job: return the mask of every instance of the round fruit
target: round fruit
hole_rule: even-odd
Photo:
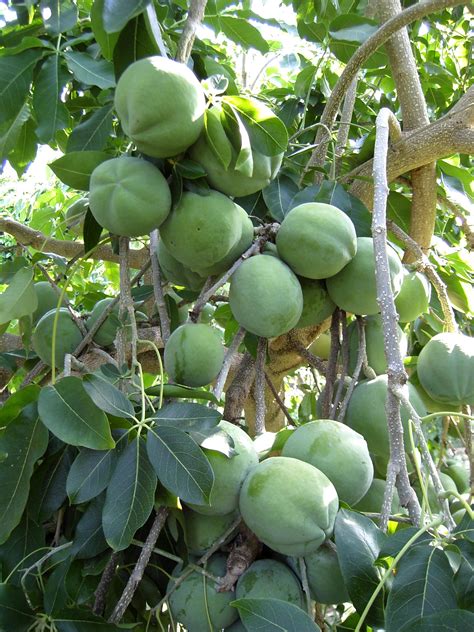
[[[336,550],[323,544],[317,551],[304,558],[306,566],[307,576],[310,590],[315,602],[323,604],[337,604],[351,601],[344,582]]]
[[[353,223],[346,214],[334,206],[322,203],[305,203],[293,208],[285,217],[277,234],[276,243],[279,255],[292,269],[298,275],[312,279],[325,279],[333,276],[348,264],[355,255],[357,250],[357,238]]]
[[[316,356],[322,359],[329,359],[331,344],[331,337],[329,333],[323,332],[316,339],[309,348],[310,352]]]
[[[119,307],[118,302],[102,325],[99,328],[94,335],[93,340],[100,346],[109,346],[113,344],[118,330],[121,324],[118,317]],[[104,311],[114,300],[113,298],[105,298],[97,302],[85,324],[87,329],[90,330],[95,324],[101,316]]]
[[[185,65],[160,56],[154,56],[133,62],[122,74],[117,84],[115,94],[115,107],[125,133],[134,141],[139,151],[151,156],[164,158],[174,156],[184,151],[197,140],[204,126],[205,96],[202,87],[190,69]]]
[[[195,271],[212,266],[222,261],[233,247],[238,243],[242,235],[242,217],[238,207],[230,198],[216,191],[210,191],[208,195],[201,195],[191,192],[183,193],[180,200],[160,229],[160,234],[165,246],[172,256],[187,267]]]
[[[221,538],[234,522],[236,518],[235,512],[223,515],[203,515],[183,505],[185,540],[188,552],[192,555],[203,555],[215,542]]]
[[[354,509],[361,512],[374,513],[379,513],[382,508],[386,484],[386,480],[375,478],[366,494],[357,504]],[[397,490],[395,488],[391,508],[391,513],[396,515],[400,510],[400,503]]]
[[[240,495],[240,510],[244,521],[260,540],[275,551],[292,556],[305,556],[314,551],[331,535],[339,503],[336,490],[327,477],[315,467],[302,461],[288,457],[270,457],[251,470],[244,482]]]
[[[365,495],[373,479],[374,470],[365,439],[361,435],[342,423],[333,420],[321,419],[300,425],[287,440],[282,451],[282,456],[295,458],[310,464],[325,474],[334,486],[340,500],[352,506]]]
[[[69,231],[76,236],[81,236],[83,231],[84,222],[89,204],[88,198],[80,198],[73,203],[67,210],[65,215],[66,225]]]
[[[202,287],[206,279],[202,277],[197,273],[186,267],[176,259],[171,254],[166,248],[162,240],[158,241],[157,256],[160,267],[166,279],[170,282],[176,285],[182,286],[194,291],[199,291]]]
[[[387,392],[387,375],[381,375],[372,380],[360,382],[354,390],[347,409],[345,423],[363,436],[367,442],[369,450],[374,455],[388,458],[390,453],[388,432],[385,408]],[[426,410],[414,386],[408,382],[408,389],[409,399],[419,416],[426,416]],[[401,406],[401,417],[404,430],[404,444],[407,451],[411,450],[410,440],[408,428],[408,421],[410,416],[406,408]]]
[[[337,274],[326,281],[328,292],[333,301],[342,309],[350,313],[372,315],[380,311],[377,301],[375,273],[375,263],[373,243],[372,238],[362,237],[357,239],[357,252],[354,258]],[[393,249],[389,246],[388,254],[392,291],[397,295],[401,286],[403,269],[399,257]]]
[[[455,405],[436,401],[431,397],[428,394],[418,381],[416,372],[410,379],[414,383],[418,393],[428,413],[443,412],[447,411],[460,412],[461,408],[461,405]],[[462,422],[462,418],[458,418],[456,423]],[[454,436],[458,436],[456,432]],[[452,426],[450,423],[450,430]]]
[[[37,323],[33,333],[32,342],[33,348],[40,359],[46,364],[52,366],[52,357],[53,339],[55,344],[54,359],[54,363],[56,367],[61,367],[64,362],[65,355],[73,352],[83,339],[82,335],[80,330],[74,321],[69,311],[65,307],[58,310],[54,309],[47,311]],[[57,313],[57,324],[54,328]]]
[[[242,621],[239,619],[229,627],[225,628],[225,632],[247,632],[247,628],[243,625]]]
[[[442,468],[441,472],[451,477],[455,483],[458,491],[461,494],[469,491],[470,484],[470,480],[469,469],[464,465],[460,462],[453,462]]]
[[[239,579],[236,588],[236,599],[272,598],[277,599],[291,603],[301,608],[303,607],[303,594],[300,582],[290,568],[281,562],[270,559],[262,559],[252,563],[250,566]]]
[[[431,286],[427,278],[422,274],[416,271],[412,272],[404,269],[404,275],[400,291],[395,300],[395,306],[399,317],[399,321],[403,323],[415,321],[420,315],[428,311],[431,294]]]
[[[474,338],[458,333],[441,333],[433,337],[422,350],[418,357],[417,372],[421,384],[428,394],[436,401],[454,405],[474,405]]]
[[[217,376],[222,366],[224,355],[224,348],[221,337],[216,329],[204,324],[185,323],[177,328],[171,335],[166,344],[164,354],[164,366],[171,379],[180,384],[194,387],[207,385]]]
[[[171,207],[171,193],[165,178],[155,166],[144,160],[135,157],[124,156],[103,162],[95,168],[91,175],[89,205],[92,213],[99,224],[114,234],[123,236],[136,237],[147,234],[161,225],[168,215]]]
[[[217,429],[223,431],[230,436],[234,443],[235,455],[228,457],[222,453],[214,450],[204,449],[214,473],[215,479],[211,493],[209,505],[200,505],[188,504],[194,511],[206,515],[226,515],[238,509],[240,490],[244,480],[250,470],[258,464],[258,456],[252,440],[247,433],[237,426],[223,420],[218,424]]]
[[[324,282],[316,280],[301,278],[299,279],[303,295],[303,308],[301,316],[296,326],[297,328],[301,328],[320,324],[330,316],[334,311],[336,306],[330,298],[327,292]]]
[[[377,314],[366,318],[365,329],[366,348],[368,364],[375,372],[378,375],[386,373],[387,369],[384,348],[384,339],[381,315]],[[353,322],[348,326],[349,344],[350,349],[349,356],[349,372],[353,374],[357,361],[359,344],[358,326],[357,322]],[[401,328],[397,324],[397,331],[398,345],[402,358],[405,357],[408,346],[408,340],[406,335]]]
[[[229,626],[238,619],[238,610],[229,604],[235,599],[235,591],[217,592],[215,588],[215,582],[206,577],[201,572],[195,571],[184,580],[169,597],[168,603],[173,620],[179,623],[191,632],[198,632],[206,630],[220,630]],[[221,577],[226,574],[226,556],[219,554],[215,554],[210,559],[206,567],[207,571],[216,576]],[[173,572],[168,585],[168,590],[174,585],[175,579],[179,577],[182,571],[181,562]]]
[[[275,337],[287,332],[295,326],[300,319],[303,307],[303,296],[301,286],[297,278],[288,266],[274,256],[264,255],[257,255],[243,262],[231,278],[229,297],[229,302],[233,315],[240,325],[253,334],[267,338]]]
[[[34,288],[37,299],[37,307],[32,316],[33,323],[36,323],[43,315],[49,311],[57,308],[60,295],[48,281],[41,281],[34,284]],[[65,303],[64,298],[62,304],[63,306]]]

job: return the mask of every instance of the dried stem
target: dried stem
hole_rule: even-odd
[[[224,412],[224,418],[230,422],[234,422],[240,417],[245,401],[249,394],[254,377],[255,365],[254,359],[247,351],[243,356],[238,369],[237,369],[233,380],[226,392]]]
[[[335,151],[336,160],[335,167],[335,176],[337,177],[340,173],[342,165],[342,160],[347,144],[357,91],[358,80],[357,75],[350,84],[347,90],[342,109],[336,142]]]
[[[102,616],[105,610],[107,594],[116,571],[120,556],[120,552],[113,552],[110,557],[103,572],[98,586],[95,592],[95,599],[93,607],[93,613],[99,616]]]
[[[349,370],[349,355],[350,351],[349,346],[349,338],[347,329],[346,314],[345,312],[341,310],[340,317],[341,323],[342,343],[341,347],[342,363],[342,367],[339,379],[337,390],[330,410],[329,419],[335,419],[338,407],[342,397],[345,383],[345,378],[348,374]]]
[[[226,574],[218,579],[216,588],[217,592],[225,592],[233,590],[237,581],[240,577],[254,561],[261,552],[263,545],[249,528],[243,523],[241,523],[239,532],[233,543],[227,559],[226,568]]]
[[[161,273],[157,257],[158,237],[158,230],[155,230],[150,233],[150,255],[152,274],[152,278],[154,295],[160,321],[161,337],[165,345],[170,335],[170,322],[163,291]]]
[[[464,420],[464,429],[465,449],[468,460],[469,465],[470,503],[474,497],[474,455],[473,451],[472,428],[472,422],[470,418],[466,417]],[[463,409],[463,413],[469,415],[471,414],[470,407],[464,405]]]
[[[265,432],[265,417],[266,413],[265,394],[265,369],[267,346],[267,340],[261,336],[258,340],[256,361],[255,374],[255,384],[254,391],[256,412],[255,417],[255,433],[257,436]]]
[[[233,358],[244,338],[246,333],[245,329],[240,328],[235,335],[230,346],[228,348],[224,358],[224,361],[218,376],[217,376],[215,385],[213,391],[213,393],[218,400],[221,398],[231,365]]]
[[[341,422],[344,420],[347,408],[354,389],[356,385],[365,360],[367,362],[366,350],[365,327],[365,320],[361,317],[357,315],[358,341],[358,352],[356,364],[351,381],[348,387],[340,408],[337,420]]]
[[[131,293],[131,284],[129,274],[129,238],[125,237],[119,237],[120,278],[120,305],[119,316],[123,325],[118,331],[117,340],[117,351],[119,367],[124,364],[127,356],[126,349],[128,345],[128,335],[127,328],[123,326],[125,321],[129,322],[131,330],[131,338],[130,342],[132,367],[137,364],[137,355],[138,335],[132,296]]]
[[[328,419],[329,417],[335,382],[337,374],[337,362],[340,349],[340,343],[339,339],[340,329],[340,310],[336,309],[332,317],[330,330],[331,336],[330,356],[327,364],[326,379],[322,409],[322,419]]]
[[[190,0],[188,14],[178,45],[176,56],[176,60],[183,63],[186,63],[191,53],[195,38],[196,30],[203,19],[207,0]]]
[[[303,345],[299,339],[295,336],[294,331],[290,331],[287,335],[294,348],[301,357],[312,367],[322,374],[325,374],[327,370],[327,362],[324,361],[316,356]]]

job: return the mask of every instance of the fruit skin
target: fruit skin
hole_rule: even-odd
[[[188,552],[192,555],[202,555],[226,532],[236,519],[236,513],[232,512],[224,515],[206,515],[196,512],[184,505],[183,509],[185,540]]]
[[[177,285],[185,287],[194,291],[199,291],[202,287],[206,279],[202,277],[197,273],[191,270],[178,261],[166,248],[162,240],[159,240],[157,250],[157,256],[160,267],[166,279],[170,282]]]
[[[431,510],[438,513],[442,510],[440,502],[433,484],[430,478],[426,489],[427,493],[427,499]],[[457,492],[457,486],[453,479],[447,474],[440,472],[439,474],[440,480],[444,490],[447,491]],[[420,485],[418,479],[412,484],[421,504],[423,498]],[[452,496],[448,500],[452,500]]]
[[[267,338],[275,337],[287,332],[295,326],[300,319],[303,307],[303,296],[301,286],[296,276],[287,265],[275,257],[267,255],[257,255],[243,262],[231,278],[229,297],[229,303],[234,316],[241,326],[253,334]]]
[[[247,629],[243,624],[240,619],[225,629],[225,632],[247,632]]]
[[[326,281],[328,292],[332,300],[342,309],[350,313],[370,315],[380,312],[376,297],[375,264],[373,244],[372,238],[360,237],[357,241],[357,252],[354,258],[337,274]],[[392,289],[395,295],[399,292],[402,280],[403,268],[397,253],[389,246],[388,253]]]
[[[265,460],[251,470],[244,482],[240,494],[240,510],[243,520],[262,542],[279,553],[294,556],[305,556],[315,551],[332,533],[339,502],[335,488],[325,475],[308,463],[288,457],[272,457]]]
[[[316,339],[309,348],[310,352],[320,358],[325,359],[329,359],[330,352],[331,340],[330,334],[323,332]]]
[[[332,420],[320,419],[299,426],[287,440],[282,451],[282,456],[296,458],[312,465],[325,474],[334,486],[340,500],[352,506],[364,496],[369,488],[374,476],[373,466],[365,439],[361,435],[342,423]]]
[[[240,240],[242,233],[242,217],[237,205],[228,197],[219,192],[211,190],[208,195],[203,196],[192,192],[184,192],[180,200],[160,229],[160,234],[166,248],[173,257],[192,270],[197,271],[219,263]]]
[[[214,587],[215,583],[198,572],[194,572],[184,580],[170,596],[168,603],[174,621],[180,623],[190,632],[203,632],[209,630],[208,614],[212,630],[220,630],[230,625],[238,619],[238,610],[229,605],[235,598],[235,591],[217,592]],[[226,572],[226,555],[216,554],[210,558],[206,568],[211,574],[220,577],[224,576]],[[168,584],[168,590],[174,585],[175,579],[181,574],[181,564],[177,565]]]
[[[117,84],[115,94],[115,107],[125,133],[133,140],[140,151],[150,156],[162,158],[172,157],[184,151],[197,140],[204,126],[205,96],[202,87],[190,69],[185,65],[160,56],[153,56],[133,62],[122,74]]]
[[[390,453],[388,432],[385,409],[385,403],[387,391],[387,375],[381,375],[372,380],[360,382],[354,390],[347,409],[345,423],[363,436],[367,442],[369,450],[372,454],[382,457],[388,458]],[[414,386],[408,382],[408,390],[410,402],[420,417],[426,415],[426,409]],[[407,451],[411,450],[408,426],[409,415],[407,409],[401,406],[401,417],[404,430],[404,444]]]
[[[431,286],[427,278],[419,272],[415,271],[411,272],[404,268],[404,275],[400,291],[398,295],[395,299],[395,306],[399,317],[398,320],[403,323],[415,321],[420,315],[428,311],[431,294]]]
[[[73,352],[80,343],[83,337],[79,329],[68,310],[65,307],[58,310],[54,309],[47,311],[37,323],[33,333],[32,341],[32,345],[39,358],[46,364],[51,366],[52,356],[53,331],[56,312],[58,311],[55,345],[55,354],[54,359],[56,367],[61,367],[64,362],[65,354]]]
[[[375,478],[374,479],[369,489],[364,497],[355,505],[354,509],[361,512],[374,513],[380,513],[382,506],[385,492],[386,480]],[[394,488],[394,495],[392,500],[391,511],[394,514],[400,512],[400,504],[397,490]]]
[[[314,202],[299,205],[293,208],[285,217],[277,234],[276,243],[279,255],[291,268],[297,275],[313,279],[325,279],[335,275],[350,262],[357,252],[357,239],[354,225],[348,216],[335,206]]]
[[[37,307],[32,316],[33,322],[34,324],[38,322],[44,314],[51,310],[56,309],[59,299],[59,294],[48,281],[41,281],[34,284],[34,288],[38,302]],[[62,304],[65,305],[64,298]]]
[[[474,405],[474,338],[458,333],[442,333],[434,336],[424,347],[418,357],[417,370],[418,377],[422,386],[435,401],[454,405]]]
[[[214,472],[215,479],[210,498],[210,505],[200,505],[188,504],[195,511],[204,515],[220,516],[231,513],[238,508],[239,500],[239,495],[243,482],[249,471],[253,469],[258,463],[258,456],[251,438],[240,427],[223,420],[217,426],[217,430],[222,430],[230,436],[234,442],[235,455],[229,458],[220,452],[204,449],[206,455]]]
[[[99,224],[114,234],[123,236],[134,237],[148,234],[161,225],[168,215],[171,207],[171,193],[165,178],[159,170],[152,164],[139,158],[124,156],[103,162],[92,171],[90,182],[89,206],[92,213]]]
[[[336,306],[329,296],[324,283],[318,280],[312,280],[301,278],[299,279],[303,295],[303,308],[301,316],[295,328],[301,328],[319,324],[328,318],[335,310]]]
[[[351,601],[344,582],[338,559],[337,552],[328,546],[324,545],[310,555],[304,558],[306,568],[309,587],[312,595],[315,601],[322,604],[337,604]]]
[[[118,318],[119,306],[117,302],[117,304],[94,335],[93,340],[100,346],[109,346],[113,344],[118,330],[120,326],[120,322]],[[107,308],[114,299],[112,298],[104,298],[97,302],[85,324],[87,329],[90,330],[100,317],[105,309]]]
[[[180,384],[194,387],[207,385],[218,375],[224,359],[224,348],[218,330],[204,324],[185,323],[174,330],[165,346],[164,357],[164,366],[171,379]]]
[[[263,559],[253,562],[243,575],[241,575],[237,583],[236,590],[236,599],[251,598],[270,598],[279,599],[291,603],[296,606],[302,608],[304,603],[303,594],[300,582],[290,568],[281,562],[270,559]]]
[[[384,348],[384,341],[382,320],[380,314],[366,317],[365,332],[367,357],[369,366],[374,370],[377,375],[384,374],[387,370]],[[359,342],[358,327],[355,321],[348,326],[349,344],[349,373],[353,374],[357,361]],[[402,357],[406,356],[408,345],[408,340],[406,335],[401,328],[397,325],[397,336],[399,343],[399,349]]]
[[[461,494],[469,491],[470,482],[469,481],[469,469],[460,462],[456,461],[441,468],[441,472],[451,477],[455,483],[458,491]]]

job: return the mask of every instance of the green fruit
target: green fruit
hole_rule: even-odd
[[[174,382],[192,387],[203,386],[212,382],[217,376],[221,368],[224,357],[224,348],[220,335],[217,330],[207,325],[187,323],[178,327],[171,335],[166,344],[164,354],[164,368]]]
[[[304,558],[306,568],[309,587],[312,595],[315,601],[322,604],[337,604],[351,601],[344,582],[336,550],[325,545],[323,545],[315,552]]]
[[[231,278],[229,297],[229,302],[233,315],[240,325],[253,334],[267,338],[275,337],[287,332],[295,326],[299,320],[303,309],[303,295],[298,279],[287,265],[275,257],[266,255],[257,255],[243,262]]]
[[[165,178],[159,170],[152,164],[139,158],[124,156],[103,162],[95,168],[91,175],[89,205],[92,213],[99,224],[114,234],[123,236],[134,237],[148,234],[161,225],[168,215],[171,207],[171,193]]]
[[[356,254],[357,248],[357,238],[353,223],[346,214],[334,206],[321,203],[306,203],[295,207],[286,215],[277,234],[276,243],[279,255],[291,268],[298,275],[312,279],[324,279],[334,276],[348,264]]]
[[[200,505],[188,504],[194,511],[206,515],[224,515],[235,511],[238,507],[240,490],[244,480],[250,470],[258,464],[258,456],[251,439],[247,433],[237,426],[223,420],[218,424],[217,429],[225,432],[233,441],[236,454],[229,458],[221,452],[205,449],[204,450],[213,470],[215,478],[214,484],[211,492],[209,505]]]
[[[206,303],[201,312],[200,318],[200,322],[206,324],[208,324],[212,322],[213,316],[216,309],[216,307],[210,303]]]
[[[398,295],[395,299],[395,306],[399,317],[399,321],[403,323],[415,321],[420,315],[428,311],[431,294],[431,286],[427,278],[422,274],[418,272],[411,272],[404,268],[404,275],[400,291]]]
[[[222,261],[230,251],[239,241],[242,235],[242,217],[238,207],[230,198],[216,191],[210,191],[209,195],[201,195],[190,192],[184,192],[180,200],[160,229],[160,234],[165,246],[172,256],[187,267],[195,271],[215,265]]]
[[[428,394],[419,382],[416,372],[410,379],[414,384],[421,399],[428,413],[443,412],[447,411],[458,412],[461,410],[461,405],[455,405],[436,401],[431,397]],[[457,433],[454,435],[457,436]]]
[[[378,375],[386,373],[387,369],[384,348],[384,339],[381,315],[377,314],[366,318],[365,329],[366,348],[368,364],[375,372]],[[357,362],[359,343],[358,326],[356,321],[349,325],[348,329],[350,353],[349,354],[349,373],[353,374]],[[397,329],[398,347],[402,358],[406,356],[408,345],[408,340],[406,335],[401,328],[397,324]]]
[[[354,509],[361,512],[374,513],[379,513],[382,508],[386,484],[386,480],[375,478],[365,496],[355,505]],[[400,503],[397,491],[395,488],[391,508],[391,513],[394,514],[399,513],[400,509]]]
[[[373,478],[374,470],[366,442],[362,436],[347,426],[335,420],[321,419],[310,422],[298,427],[288,439],[283,447],[282,456],[296,458],[312,465],[325,474],[334,486],[340,500],[352,506],[363,497],[369,488]]]
[[[32,316],[33,322],[36,323],[43,315],[49,311],[57,308],[60,295],[48,281],[41,281],[34,284],[34,288],[37,298],[37,307]],[[65,301],[63,298],[62,305],[65,305]]]
[[[119,309],[118,302],[94,335],[93,340],[100,346],[109,346],[113,344],[118,330],[121,324],[118,317]],[[104,311],[114,300],[113,298],[105,298],[97,302],[85,324],[87,329],[90,330],[95,324],[101,316]]]
[[[385,408],[385,404],[387,392],[387,375],[381,375],[372,380],[360,382],[354,390],[347,409],[345,423],[363,436],[367,442],[369,450],[372,454],[388,458],[390,452],[389,447],[389,440]],[[408,393],[410,402],[420,417],[426,415],[426,410],[414,386],[408,382]],[[410,451],[411,447],[408,426],[409,414],[406,408],[401,406],[401,415],[404,432],[404,442],[406,451]]]
[[[55,343],[54,361],[55,367],[62,367],[64,360],[66,354],[72,353],[81,342],[83,337],[80,330],[74,321],[69,311],[65,307],[58,310],[54,309],[47,312],[41,318],[36,325],[33,333],[32,342],[33,348],[40,359],[46,364],[52,366],[52,356],[53,338]],[[57,321],[56,330],[54,330],[54,325],[56,318],[57,313]]]
[[[122,74],[117,84],[115,94],[115,107],[124,131],[134,142],[140,151],[150,156],[163,158],[172,157],[184,151],[196,141],[202,131],[204,123],[205,97],[202,87],[190,69],[185,65],[160,56],[154,56],[133,62]]]
[[[220,539],[236,520],[236,512],[223,515],[205,515],[198,513],[187,507],[183,506],[185,540],[188,552],[192,555],[199,556],[205,553],[214,543]]]
[[[186,267],[176,259],[171,254],[166,248],[162,240],[159,240],[157,251],[157,256],[161,271],[168,281],[176,285],[182,286],[194,291],[199,291],[202,287],[206,279],[202,277],[197,273]]]
[[[208,630],[220,630],[230,625],[238,619],[238,610],[229,604],[235,599],[235,591],[217,592],[213,581],[197,571],[195,571],[184,580],[170,596],[168,601],[169,607],[173,620],[179,623],[190,632],[204,632]],[[226,557],[221,554],[214,554],[206,565],[206,570],[215,576],[222,577],[226,574]],[[175,580],[182,572],[181,563],[175,569],[168,585],[168,591],[174,584]]]
[[[281,600],[303,608],[304,603],[301,585],[298,579],[289,567],[281,562],[270,559],[262,559],[252,563],[250,566],[239,579],[236,588],[236,599],[272,598]]]
[[[332,532],[339,503],[336,490],[327,477],[315,467],[302,461],[288,457],[271,457],[257,465],[248,475],[243,484],[240,495],[240,509],[243,520],[262,542],[277,552],[293,556],[305,556],[316,550]]]
[[[299,279],[303,295],[303,308],[301,316],[295,328],[300,328],[317,325],[321,323],[329,317],[334,311],[336,306],[330,298],[327,292],[324,282],[302,278]]]
[[[82,236],[85,217],[89,206],[89,202],[88,198],[80,198],[70,205],[66,212],[65,217],[67,229],[76,236]]]
[[[470,485],[470,476],[468,467],[464,465],[460,462],[455,462],[446,466],[441,469],[442,473],[443,473],[451,477],[454,482],[459,493],[464,493],[469,491]]]
[[[225,628],[225,632],[247,632],[247,629],[243,624],[240,619],[234,623],[229,627]]]
[[[426,490],[427,492],[427,498],[430,508],[433,512],[438,513],[441,511],[441,504],[431,479],[429,479]],[[440,472],[439,476],[442,486],[445,491],[458,492],[456,484],[452,478],[447,474]],[[421,504],[423,497],[420,485],[419,480],[416,480],[413,486]],[[452,501],[452,496],[447,499]]]
[[[324,332],[317,337],[314,341],[309,348],[310,352],[316,356],[320,358],[325,360],[329,359],[330,354],[331,342],[331,337],[329,333]]]
[[[377,301],[375,274],[375,265],[373,239],[366,237],[357,238],[357,252],[354,258],[337,274],[326,281],[327,290],[333,301],[342,309],[350,313],[372,315],[380,311]],[[399,293],[403,276],[403,269],[399,257],[393,249],[389,246],[388,254],[392,290],[395,295]]]
[[[439,402],[455,405],[474,405],[474,338],[458,333],[441,333],[433,337],[422,350],[418,357],[417,372],[421,384],[431,398]]]

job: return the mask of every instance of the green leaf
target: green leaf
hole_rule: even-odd
[[[185,158],[175,163],[174,167],[179,174],[184,178],[192,180],[205,177],[207,173],[202,165],[190,159]]]
[[[204,405],[194,403],[174,402],[164,406],[151,417],[156,421],[158,425],[163,425],[177,427],[183,431],[187,431],[196,429],[213,428],[218,424],[222,417],[221,413]]]
[[[102,150],[106,145],[112,131],[113,116],[112,113],[113,104],[109,104],[93,112],[91,116],[74,128],[68,140],[67,148],[67,152],[90,150]]]
[[[9,153],[14,150],[17,143],[20,138],[22,129],[30,117],[30,107],[25,103],[15,117],[3,123],[0,127],[0,158],[6,158]]]
[[[456,573],[454,580],[454,584],[457,595],[457,600],[458,606],[474,612],[474,543],[465,539],[456,541],[457,546],[460,551],[461,557],[461,561]]]
[[[99,243],[103,229],[100,225],[96,220],[89,208],[88,208],[85,215],[83,229],[84,251],[89,252]]]
[[[12,56],[16,56],[22,52],[29,49],[34,48],[50,48],[54,50],[54,46],[49,42],[41,39],[37,37],[29,36],[24,36],[18,45],[0,49],[0,57]]]
[[[77,559],[89,559],[98,555],[108,548],[105,538],[102,526],[102,514],[104,502],[104,498],[100,497],[92,501],[80,519],[77,523],[73,540],[73,544],[70,550],[71,554]]]
[[[77,22],[78,13],[75,3],[71,0],[41,0],[40,4],[40,8],[46,30],[50,35],[58,35],[63,32],[68,31],[74,28]]]
[[[68,559],[64,560],[54,568],[52,572],[48,577],[44,592],[44,611],[48,614],[54,614],[55,611],[61,610],[66,607],[68,598],[66,587],[66,577],[69,571],[73,559],[69,557]]]
[[[398,632],[407,624],[418,618],[456,608],[456,594],[454,589],[453,580],[454,573],[444,551],[430,546],[421,545],[415,546],[406,553],[399,563],[387,602],[385,628],[386,632]]]
[[[397,530],[396,532],[386,539],[379,553],[380,558],[389,557],[395,557],[407,543],[419,530],[415,527],[408,527],[406,528]],[[417,540],[417,544],[424,542],[428,543],[434,539],[428,532],[424,532]]]
[[[38,385],[32,384],[17,391],[9,397],[0,409],[0,428],[6,425],[15,419],[26,406],[37,401],[41,389]]]
[[[253,175],[253,158],[252,149],[249,136],[246,128],[237,112],[231,104],[225,103],[224,102],[221,117],[222,122],[227,134],[231,139],[233,144],[237,151],[237,157],[235,162],[234,169],[249,177]]]
[[[105,0],[94,0],[90,13],[91,25],[95,38],[100,47],[103,57],[108,60],[111,61],[113,57],[113,52],[119,37],[119,33],[107,33],[104,27],[103,14],[104,10]]]
[[[64,87],[71,78],[69,74],[61,64],[60,56],[56,55],[51,55],[43,63],[35,83],[35,88],[33,98],[33,105],[38,125],[36,131],[38,139],[43,143],[47,143],[53,139],[57,131],[68,127],[70,118],[69,113],[65,105],[61,100],[61,95]]]
[[[106,60],[97,60],[86,53],[74,51],[64,53],[64,57],[70,70],[78,81],[87,85],[97,86],[102,89],[111,88],[115,86],[115,78],[112,63]]]
[[[380,550],[386,538],[385,534],[368,518],[352,511],[341,509],[337,514],[335,526],[335,540],[341,569],[345,584],[355,608],[361,614],[364,610],[367,602],[378,585],[380,580],[380,576],[374,564],[379,556]],[[381,627],[384,622],[384,600],[383,591],[381,591],[370,610],[367,620],[372,627]]]
[[[41,464],[36,470],[32,479],[29,500],[28,513],[31,518],[37,522],[41,523],[51,518],[56,511],[61,507],[67,498],[66,489],[66,478],[72,463],[71,447],[63,446],[59,451],[45,458]]]
[[[45,540],[45,532],[42,526],[37,524],[25,515],[4,544],[0,546],[0,562],[2,570],[2,574],[5,578],[12,573],[14,574],[9,578],[9,583],[15,585],[20,585],[20,580],[23,573],[21,569],[29,566],[33,564],[44,554]]]
[[[87,374],[83,379],[83,384],[86,391],[96,406],[105,412],[121,418],[134,418],[134,410],[133,406],[126,396],[108,381],[98,374]]]
[[[280,631],[291,632],[320,632],[320,629],[302,609],[291,603],[277,599],[269,598],[242,598],[234,601],[230,604],[238,609],[240,617],[246,629],[261,632],[276,632]]]
[[[197,399],[211,401],[215,403],[219,402],[212,392],[201,389],[179,385],[169,384],[165,384],[163,387],[163,398],[174,398]],[[157,385],[145,389],[146,394],[159,397],[161,393],[161,387]]]
[[[147,449],[149,458],[161,483],[164,487],[184,501],[197,504],[209,504],[209,498],[214,481],[213,471],[206,456],[192,438],[181,430],[175,427],[159,427],[151,428],[147,438]]]
[[[26,632],[35,621],[35,614],[30,608],[21,589],[7,584],[0,584],[0,629],[7,631]]]
[[[76,189],[88,191],[90,187],[90,176],[94,169],[101,163],[113,158],[113,156],[104,152],[96,151],[79,151],[77,152],[71,152],[65,155],[49,164],[50,167],[57,177],[65,184]]]
[[[14,149],[9,153],[8,160],[17,173],[20,178],[23,175],[27,167],[34,159],[36,157],[37,147],[35,132],[36,124],[34,120],[30,117],[21,128]]]
[[[269,51],[269,47],[268,42],[264,39],[259,30],[245,19],[224,15],[219,16],[219,26],[224,35],[240,46],[245,50],[253,48],[264,54]]]
[[[117,551],[128,548],[137,530],[144,524],[151,514],[154,504],[154,496],[157,483],[157,478],[154,470],[147,456],[145,442],[139,437],[129,443],[119,458],[108,487],[103,513],[103,528],[106,539],[110,547]]]
[[[33,268],[21,268],[14,276],[8,287],[0,296],[0,324],[8,323],[11,320],[20,318],[24,316],[33,314],[38,304],[37,296],[34,289],[33,278],[34,275]]]
[[[291,203],[298,190],[298,186],[292,179],[285,175],[281,175],[273,180],[262,192],[263,198],[272,218],[281,223],[291,208]]]
[[[151,0],[104,0],[103,5],[103,25],[106,33],[115,33],[122,30],[129,21],[144,11],[144,10]]]
[[[372,35],[376,32],[379,26],[376,21],[356,14],[347,14],[345,15],[340,15],[331,22],[329,29],[330,36],[329,45],[330,49],[338,59],[346,64],[358,48]],[[379,50],[372,54],[364,64],[364,68],[378,68],[385,67],[388,62],[387,57],[384,52]]]
[[[39,397],[38,406],[40,417],[47,428],[61,440],[71,445],[87,447],[98,450],[103,450],[114,447],[115,443],[112,437],[107,417],[93,402],[86,391],[80,379],[76,377],[65,377],[54,384],[43,389]]]
[[[345,213],[350,218],[354,225],[358,237],[371,237],[371,215],[368,210],[362,202],[347,192],[342,185],[338,184],[333,181],[325,180],[314,197],[314,202],[320,202],[334,205]]]
[[[123,626],[120,626],[106,622],[105,620],[94,616],[89,609],[84,610],[71,608],[64,611],[54,617],[54,623],[58,632],[118,632],[124,629]]]
[[[30,488],[30,480],[35,463],[45,453],[48,442],[48,432],[39,419],[36,404],[30,404],[12,421],[0,435],[0,454],[5,454],[6,458],[0,461],[0,477],[2,492],[0,499],[0,544],[6,541],[12,531],[19,523],[27,502]]]
[[[118,79],[125,69],[131,64],[139,59],[158,54],[159,52],[156,42],[149,34],[147,25],[142,15],[141,14],[129,21],[119,35],[119,39],[114,49],[113,59],[116,77]]]
[[[221,453],[230,458],[238,454],[234,448],[234,441],[226,432],[218,427],[213,428],[196,428],[189,431],[190,436],[203,448]]]
[[[36,65],[44,52],[40,50],[28,50],[16,56],[0,58],[0,101],[2,105],[0,109],[0,125],[17,116],[24,104],[28,95],[33,76],[33,72]]]
[[[108,485],[115,467],[120,452],[124,446],[124,441],[117,441],[117,447],[113,450],[102,451],[85,449],[81,450],[72,465],[68,474],[66,484],[67,494],[70,500],[71,504],[80,504],[88,501],[94,498],[104,491]]]
[[[284,152],[286,150],[288,142],[288,133],[285,124],[272,112],[265,106],[255,99],[251,99],[237,96],[225,96],[224,102],[231,105],[241,118],[248,130],[251,140],[252,147],[261,153],[267,156],[274,156]]]
[[[456,609],[452,609],[433,614],[415,619],[407,625],[400,629],[400,632],[465,632],[474,629],[474,613],[466,610]]]

